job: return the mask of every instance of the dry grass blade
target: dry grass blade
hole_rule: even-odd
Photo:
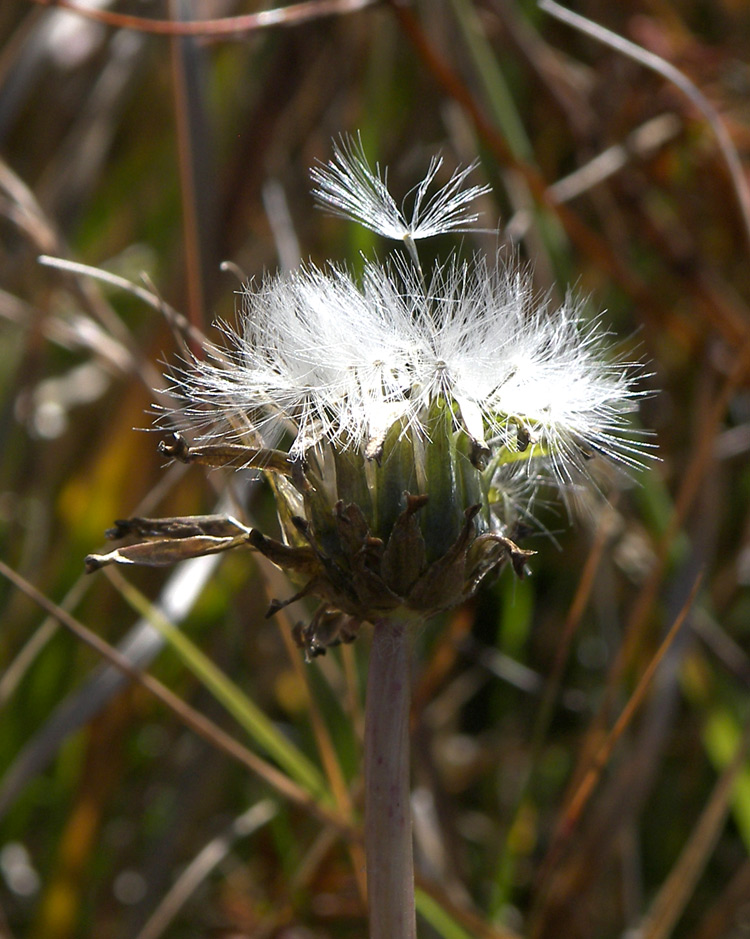
[[[168,304],[157,294],[135,284],[123,277],[93,266],[67,260],[63,258],[40,255],[37,262],[45,266],[92,278],[108,285],[128,292],[162,314],[170,325],[180,334],[188,336],[193,342],[203,344],[207,342],[205,334],[191,323],[180,313]]]
[[[186,867],[151,915],[135,939],[158,939],[169,926],[172,921],[199,886],[222,861],[232,849],[237,840],[247,837],[269,822],[276,814],[277,808],[271,800],[264,800],[255,804],[230,824],[224,831],[205,846]]]
[[[559,202],[571,201],[622,170],[633,157],[644,159],[677,137],[681,129],[681,122],[675,114],[666,113],[653,118],[631,132],[625,142],[608,148],[594,157],[589,162],[552,184],[548,190],[550,197]]]
[[[615,692],[640,640],[648,615],[654,604],[662,582],[670,550],[695,500],[705,475],[710,469],[714,455],[715,438],[722,420],[736,390],[745,379],[750,365],[750,342],[737,355],[716,399],[701,426],[699,436],[689,461],[682,474],[680,484],[668,522],[656,548],[656,561],[640,591],[628,619],[623,640],[609,674],[607,693],[600,709],[598,724],[606,720]]]
[[[42,251],[54,251],[60,249],[60,238],[43,211],[33,193],[4,160],[0,159],[0,192],[2,196],[0,203],[0,213],[8,218]]]
[[[664,59],[633,43],[592,21],[561,6],[553,0],[539,0],[539,7],[551,15],[658,73],[676,85],[703,114],[713,130],[732,181],[745,226],[745,234],[750,248],[750,189],[736,148],[721,117],[705,96],[688,77]]]
[[[431,658],[425,665],[414,690],[412,702],[412,712],[419,719],[430,702],[435,699],[455,665],[462,647],[471,631],[475,612],[472,605],[468,604],[459,608],[451,614],[450,621]]]
[[[689,934],[689,939],[714,939],[718,936],[730,936],[734,925],[741,920],[743,909],[746,909],[747,898],[750,894],[750,859],[747,859],[737,870],[716,902],[706,910],[697,928]]]
[[[276,615],[280,621],[282,638],[291,664],[296,676],[298,687],[302,689],[320,757],[337,806],[343,817],[353,823],[355,816],[354,806],[333,741],[311,693],[307,672],[297,646],[292,637],[292,624],[286,610],[280,610]],[[361,843],[351,843],[349,847],[353,868],[362,900],[366,901],[365,859]]]
[[[34,194],[25,183],[4,161],[0,158],[0,190],[4,191],[8,202],[7,207],[4,200],[0,201],[0,213],[5,215],[26,235],[37,254],[64,254],[65,246],[53,223],[47,216]],[[116,313],[95,293],[83,287],[80,291],[80,298],[93,316],[113,338],[127,348],[136,363],[149,375],[148,367],[141,363],[142,353],[133,343],[133,337]],[[62,260],[57,258],[57,267],[61,266]]]
[[[9,702],[29,668],[57,630],[58,623],[55,617],[47,617],[26,643],[10,665],[6,668],[0,677],[0,711]],[[73,585],[64,598],[61,608],[68,610],[75,607],[84,595],[90,582],[84,577],[80,577]]]
[[[561,685],[572,642],[581,622],[582,617],[594,588],[596,576],[605,548],[611,536],[614,523],[613,515],[617,501],[613,501],[610,512],[604,512],[580,576],[576,590],[562,628],[560,641],[550,675],[547,680],[543,698],[540,707],[533,738],[533,749],[537,751],[547,730],[553,707]]]
[[[634,691],[615,724],[595,753],[590,765],[568,805],[564,811],[558,828],[554,836],[540,875],[542,881],[556,863],[567,842],[575,828],[619,740],[645,698],[656,670],[677,636],[691,608],[699,589],[702,577],[698,577],[690,593],[681,610],[638,683]]]
[[[575,213],[567,205],[556,202],[550,193],[548,183],[535,167],[514,157],[504,137],[486,116],[474,95],[436,50],[416,18],[409,9],[391,0],[391,6],[402,27],[435,79],[450,97],[466,111],[477,130],[479,136],[491,151],[500,165],[518,170],[538,204],[546,205],[556,214],[572,242],[610,276],[644,309],[653,310],[654,318],[660,317],[662,312],[654,305],[652,297],[645,284],[608,244]]]
[[[244,765],[271,786],[283,797],[311,812],[314,816],[336,828],[348,837],[356,838],[349,825],[338,816],[312,800],[304,790],[293,782],[285,775],[244,747],[212,721],[193,708],[152,676],[136,667],[120,652],[84,626],[73,617],[46,597],[5,563],[0,560],[0,574],[10,581],[48,614],[54,617],[74,635],[93,649],[127,678],[141,685],[157,698],[187,726],[213,746]]]
[[[709,799],[695,825],[689,840],[638,929],[638,935],[644,939],[669,939],[715,846],[729,811],[733,785],[750,751],[750,725],[748,725],[733,759],[720,776]]]
[[[104,667],[92,675],[59,703],[54,711],[15,757],[4,777],[0,789],[0,817],[4,814],[33,778],[47,766],[68,736],[92,719],[123,686],[127,679],[121,669]],[[161,594],[159,605],[173,620],[178,621],[184,617],[215,568],[217,555],[186,562],[170,578]],[[145,668],[164,646],[162,637],[147,620],[141,620],[128,631],[116,653],[134,670]],[[4,569],[8,571],[21,583],[27,583],[6,565]],[[61,621],[57,614],[59,607],[53,604],[54,613],[49,614],[55,619]],[[51,603],[37,590],[36,595]]]

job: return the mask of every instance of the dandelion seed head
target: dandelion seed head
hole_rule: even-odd
[[[649,441],[629,426],[639,396],[640,366],[616,352],[601,317],[587,318],[582,303],[571,295],[558,307],[536,293],[528,270],[497,257],[452,257],[424,273],[415,242],[430,235],[460,230],[475,218],[466,208],[485,189],[463,186],[471,168],[456,172],[442,188],[431,191],[441,165],[436,158],[413,193],[410,213],[398,207],[388,191],[386,172],[369,166],[359,141],[343,138],[329,164],[313,171],[319,199],[335,211],[403,243],[407,250],[384,262],[365,260],[359,276],[342,266],[305,264],[292,271],[267,276],[244,289],[235,325],[219,324],[222,342],[205,344],[204,356],[183,362],[171,373],[176,411],[161,413],[161,422],[188,431],[162,443],[160,451],[182,462],[253,467],[273,478],[282,542],[224,516],[117,522],[116,532],[154,539],[86,559],[89,571],[113,563],[163,563],[249,545],[288,572],[301,589],[288,601],[312,594],[322,601],[311,622],[294,634],[310,659],[335,642],[352,640],[363,620],[375,623],[393,615],[424,619],[464,601],[506,565],[524,577],[531,552],[515,542],[532,528],[545,529],[535,518],[552,482],[568,503],[576,497],[591,458],[599,455],[628,468],[641,465],[649,455]]]
[[[445,186],[428,195],[441,165],[434,159],[415,191],[410,215],[398,207],[387,189],[387,173],[367,162],[360,139],[342,138],[329,164],[312,170],[318,199],[335,212],[414,247],[383,262],[365,259],[360,276],[339,265],[303,265],[294,271],[270,275],[244,289],[236,327],[222,325],[223,343],[174,373],[174,393],[181,399],[180,418],[204,441],[227,438],[268,448],[281,444],[295,461],[316,461],[319,479],[334,504],[341,497],[331,468],[340,454],[355,455],[368,488],[376,484],[368,464],[400,460],[398,442],[407,442],[413,466],[391,489],[458,501],[441,550],[447,550],[464,523],[464,512],[473,504],[483,504],[482,526],[500,534],[530,523],[549,483],[557,486],[568,500],[587,477],[591,458],[601,456],[628,469],[641,466],[650,456],[649,438],[632,427],[631,416],[642,393],[637,386],[644,369],[616,352],[602,317],[588,318],[582,302],[571,294],[557,307],[535,291],[529,270],[498,256],[451,257],[425,275],[415,255],[415,239],[459,229],[473,220],[466,206],[485,189],[464,186],[470,168],[456,172]],[[457,465],[436,482],[444,460]]]

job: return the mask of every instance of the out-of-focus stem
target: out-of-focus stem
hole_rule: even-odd
[[[397,619],[384,619],[374,626],[367,687],[365,745],[365,829],[370,939],[416,939],[416,928],[411,814],[410,807],[410,758],[409,735],[411,632],[410,623]]]

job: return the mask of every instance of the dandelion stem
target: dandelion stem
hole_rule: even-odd
[[[384,619],[374,626],[367,690],[365,743],[366,815],[365,830],[370,939],[416,939],[416,930],[410,789],[409,725],[410,691],[410,627],[402,619]]]

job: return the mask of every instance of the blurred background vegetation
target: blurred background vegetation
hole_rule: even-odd
[[[540,290],[559,296],[572,283],[648,366],[641,422],[655,431],[661,459],[629,486],[616,480],[575,519],[553,506],[523,545],[537,549],[532,578],[518,582],[507,573],[475,602],[430,625],[418,641],[413,720],[415,834],[420,881],[420,937],[741,937],[750,934],[750,769],[747,752],[750,609],[750,250],[737,190],[706,118],[673,83],[520,0],[423,0],[413,3],[313,2],[292,7],[270,25],[225,22],[221,34],[177,38],[103,23],[19,0],[0,4],[0,380],[2,384],[0,535],[6,565],[212,721],[201,736],[148,687],[127,681],[5,577],[0,584],[0,933],[2,937],[356,937],[365,934],[360,843],[362,701],[368,637],[305,666],[290,640],[290,625],[307,614],[299,603],[287,618],[263,619],[269,597],[289,595],[281,576],[248,552],[161,571],[83,577],[83,556],[104,547],[103,533],[119,516],[206,514],[228,491],[255,525],[274,531],[270,493],[236,474],[163,465],[147,414],[180,347],[163,312],[167,304],[206,332],[217,315],[232,319],[239,280],[310,258],[358,261],[359,252],[383,249],[353,226],[313,209],[307,168],[330,155],[332,137],[359,130],[370,158],[389,166],[392,189],[401,196],[422,177],[432,153],[443,153],[448,168],[480,158],[475,180],[492,183],[481,222],[498,233],[464,236],[465,246],[529,259]],[[741,159],[750,155],[750,6],[742,0],[575,0],[573,8],[681,69],[716,109]],[[255,4],[225,0],[96,0],[95,9],[176,22],[257,13]],[[151,300],[93,278],[39,265],[39,254],[66,258],[127,279]],[[162,629],[148,597],[180,628],[187,644]]]

